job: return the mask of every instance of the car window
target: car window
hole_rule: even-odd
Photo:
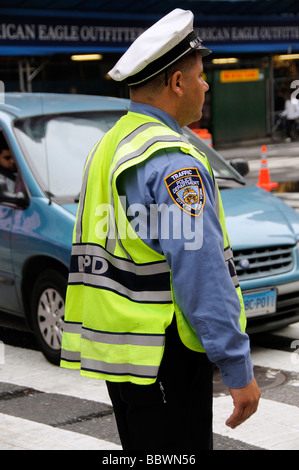
[[[82,181],[83,168],[89,152],[96,143],[115,123],[123,114],[119,112],[91,113],[82,113],[32,117],[16,121],[14,125],[17,138],[21,146],[26,159],[34,174],[42,188],[48,195],[56,197],[75,196],[79,193]]]

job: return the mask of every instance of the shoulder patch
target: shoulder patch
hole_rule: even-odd
[[[184,168],[171,174],[164,178],[165,184],[170,195],[174,202],[184,211],[193,216],[199,217],[204,207],[205,201],[205,194],[201,177],[197,168]]]

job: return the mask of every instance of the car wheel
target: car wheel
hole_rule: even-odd
[[[47,359],[52,363],[58,365],[60,361],[62,335],[64,316],[65,298],[67,283],[67,279],[56,270],[48,269],[41,274],[36,281],[32,292],[31,303],[31,311],[33,327],[39,347]]]

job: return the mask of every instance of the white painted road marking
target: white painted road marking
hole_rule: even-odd
[[[12,416],[6,415],[0,413],[0,450],[90,450],[122,450],[121,446],[99,439],[74,432],[61,429]]]
[[[248,420],[234,430],[228,428],[225,424],[226,419],[229,417],[233,410],[231,397],[227,396],[225,397],[217,397],[214,401],[214,432],[256,446],[269,450],[299,450],[299,407],[261,398],[259,405],[258,411]]]

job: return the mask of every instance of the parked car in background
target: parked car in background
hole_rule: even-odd
[[[4,104],[0,104],[0,130],[7,142],[17,166],[17,175],[13,191],[0,179],[0,319],[9,316],[25,320],[28,328],[34,331],[40,348],[50,362],[59,363],[64,314],[64,304],[73,231],[85,160],[91,148],[113,125],[119,117],[125,113],[128,104],[127,100],[105,97],[53,94],[32,94],[6,93]],[[299,215],[275,196],[249,183],[211,147],[207,145],[190,130],[186,129],[189,139],[198,149],[206,154],[214,170],[222,195],[232,247],[234,251],[237,269],[246,307],[249,333],[275,329],[299,320]]]

